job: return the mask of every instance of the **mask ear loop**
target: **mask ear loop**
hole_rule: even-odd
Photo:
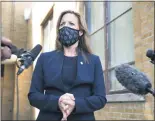
[[[59,34],[58,35],[57,39],[58,39],[58,41],[60,42],[60,45],[61,45],[61,49],[63,51],[63,46],[62,43],[59,38],[60,38]],[[60,30],[57,30],[60,31]],[[58,33],[59,33],[59,32]]]
[[[78,46],[80,49],[81,51],[82,49],[82,44],[84,39],[84,30],[79,30],[79,32],[82,31],[83,33],[80,37],[80,34],[78,38],[79,39],[79,43]]]

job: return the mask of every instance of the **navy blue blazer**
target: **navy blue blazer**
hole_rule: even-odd
[[[75,109],[68,118],[67,120],[95,120],[94,113],[94,111],[98,110],[104,107],[107,101],[106,96],[105,89],[103,72],[100,60],[98,56],[91,54],[87,54],[89,61],[89,63],[85,63],[84,59],[81,52],[78,52],[77,69],[77,76],[75,81],[74,81],[72,86],[68,89],[65,88],[62,81],[62,77],[61,72],[63,64],[64,53],[61,51],[55,51],[57,50],[49,52],[43,53],[39,56],[33,74],[29,93],[28,94],[28,98],[31,106],[33,106],[39,109],[40,111],[37,120],[58,120],[60,121],[63,115],[59,109],[58,102],[60,96],[66,93],[70,93],[74,95],[75,99]]]

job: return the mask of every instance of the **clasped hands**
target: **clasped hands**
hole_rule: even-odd
[[[59,103],[58,104],[61,111],[63,115],[63,118],[60,120],[65,121],[66,121],[68,116],[69,116],[74,109],[75,107],[75,100],[74,95],[69,93],[66,93],[59,98]]]

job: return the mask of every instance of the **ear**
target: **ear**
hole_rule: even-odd
[[[81,29],[79,32],[79,36],[82,36],[84,33]]]

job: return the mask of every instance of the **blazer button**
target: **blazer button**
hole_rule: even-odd
[[[79,62],[81,63],[82,66],[83,64],[83,62]]]

